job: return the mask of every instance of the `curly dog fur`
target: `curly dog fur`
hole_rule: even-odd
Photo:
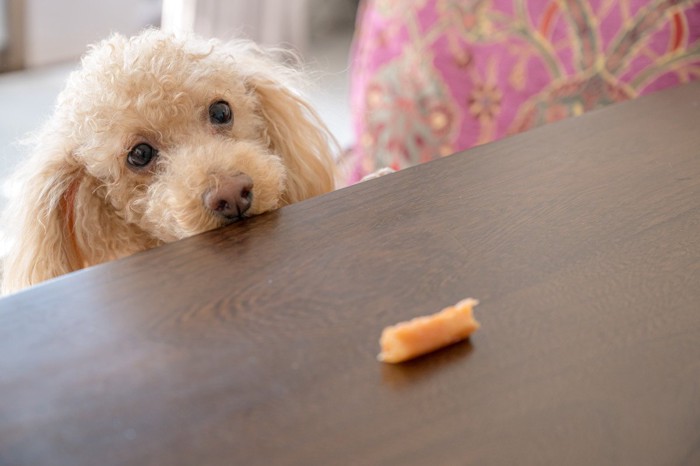
[[[2,292],[7,293],[82,268],[87,267],[222,226],[246,216],[258,214],[334,190],[335,165],[332,154],[335,141],[317,115],[292,87],[299,73],[275,61],[270,53],[245,40],[226,42],[190,37],[179,38],[157,30],[148,30],[130,39],[117,34],[91,47],[83,58],[81,68],[71,74],[51,117],[34,137],[31,155],[16,175],[22,188],[17,198],[10,201],[3,225],[10,229],[11,251],[4,261]],[[251,187],[245,211],[222,217],[215,204],[204,202],[208,194],[236,176],[245,176]],[[232,113],[230,122],[212,105],[223,102]],[[137,166],[149,156],[153,156],[145,166]]]

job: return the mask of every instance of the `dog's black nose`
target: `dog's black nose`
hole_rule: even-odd
[[[253,198],[253,181],[247,174],[238,174],[238,175],[221,179],[217,187],[208,191],[204,197],[204,203],[206,207],[218,215],[227,219],[234,219],[242,216],[251,207]]]

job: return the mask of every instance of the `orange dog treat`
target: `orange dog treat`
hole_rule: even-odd
[[[430,316],[418,317],[406,322],[402,322],[384,329],[380,339],[381,353],[377,356],[380,361],[390,363],[399,363],[419,356],[465,339],[479,328],[479,324],[473,317],[473,307],[478,305],[478,300],[467,298]]]

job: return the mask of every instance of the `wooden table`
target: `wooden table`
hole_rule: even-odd
[[[0,300],[0,464],[322,465],[453,464],[496,465],[623,465],[700,464],[700,83],[651,95],[336,192],[219,230],[71,275]],[[384,326],[449,305],[469,295],[482,300],[475,313],[483,327],[468,341],[403,365],[385,365],[376,361],[379,333]]]

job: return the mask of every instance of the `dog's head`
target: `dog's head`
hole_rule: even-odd
[[[237,220],[330,191],[334,184],[333,139],[308,104],[288,85],[295,73],[272,59],[269,54],[247,41],[222,42],[191,37],[179,38],[153,29],[131,38],[116,35],[92,47],[82,61],[82,67],[70,76],[52,117],[37,135],[34,152],[21,177],[24,190],[12,210],[19,240],[5,266],[5,289],[17,288],[75,269],[222,226]],[[6,285],[16,275],[22,275],[15,285]]]

